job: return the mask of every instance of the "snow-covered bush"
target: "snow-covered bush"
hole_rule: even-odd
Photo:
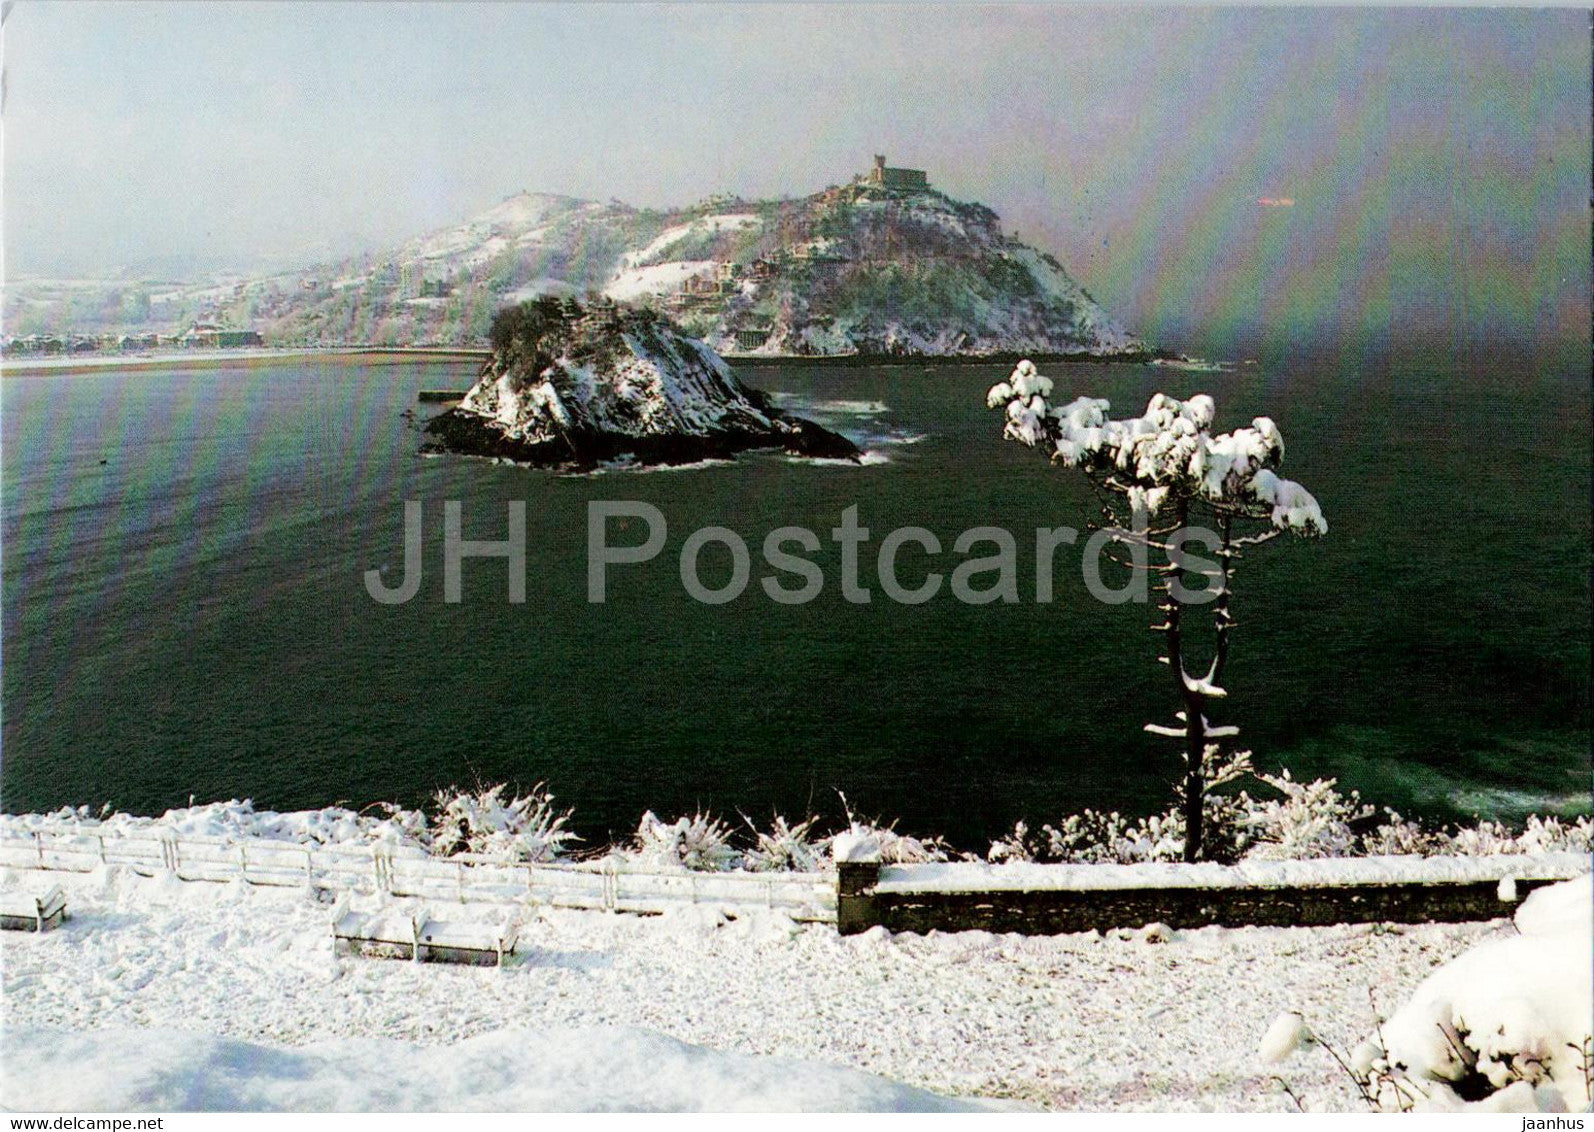
[[[986,859],[989,863],[995,864],[1021,862],[1032,862],[1045,859],[1044,848],[1023,820],[1016,823],[1012,832],[992,842],[987,850]]]
[[[992,845],[986,857],[990,861],[1011,860],[1130,864],[1149,861],[1174,861],[1185,859],[1186,809],[1182,783],[1175,791],[1175,806],[1160,814],[1137,818],[1089,809],[1042,828],[1042,837],[1032,837],[1024,823],[1018,823],[1013,834]],[[1252,837],[1250,827],[1251,801],[1245,793],[1221,794],[1212,792],[1254,774],[1249,751],[1223,753],[1216,744],[1207,744],[1202,762],[1204,850],[1205,859],[1230,863],[1242,857]]]
[[[1131,819],[1116,812],[1105,813],[1089,810],[1064,818],[1058,825],[1042,827],[1046,837],[1044,855],[1030,858],[1075,863],[1109,863],[1130,864],[1153,861],[1176,861],[1185,859],[1185,815],[1180,804],[1161,814]],[[1203,800],[1205,839],[1205,859],[1230,863],[1242,855],[1247,843],[1246,796],[1207,795]]]
[[[1057,826],[1045,825],[1047,859],[1078,863],[1131,863],[1160,860],[1180,860],[1183,852],[1183,823],[1170,813],[1129,820],[1116,812],[1107,813],[1086,809],[1080,813],[1067,816]]]
[[[845,795],[838,792],[845,814],[847,826],[845,830],[826,839],[821,843],[833,861],[837,858],[837,843],[843,839],[851,843],[869,842],[878,847],[879,859],[883,864],[914,864],[945,861],[952,857],[952,850],[941,837],[922,839],[896,832],[896,821],[885,824],[880,817],[869,819],[861,818],[852,811]]]
[[[1257,843],[1248,855],[1260,859],[1304,859],[1353,855],[1358,847],[1358,838],[1352,824],[1364,822],[1374,814],[1374,807],[1362,805],[1356,792],[1352,791],[1348,798],[1338,792],[1336,779],[1317,779],[1309,783],[1296,782],[1286,768],[1279,776],[1258,773],[1257,777],[1282,795],[1280,799],[1251,802],[1244,820],[1254,833]]]
[[[1364,855],[1483,856],[1539,854],[1556,852],[1589,853],[1594,845],[1594,821],[1586,816],[1568,819],[1535,815],[1528,817],[1521,831],[1517,832],[1499,821],[1483,820],[1471,826],[1428,828],[1419,821],[1406,819],[1394,811],[1386,810],[1387,819],[1363,836],[1359,849]]]
[[[426,847],[430,852],[434,835],[432,820],[423,810],[405,808],[395,803],[383,802],[367,807],[362,815],[371,810],[381,816],[375,819],[378,825],[392,831],[396,837],[408,843]]]
[[[814,816],[792,826],[783,815],[775,814],[770,830],[759,830],[751,820],[744,817],[755,838],[755,844],[745,855],[745,867],[752,871],[784,871],[811,872],[820,870],[826,862],[823,841],[813,835],[818,818]]]
[[[1361,852],[1365,855],[1406,855],[1429,856],[1445,853],[1449,849],[1450,840],[1443,830],[1431,830],[1418,821],[1404,818],[1396,811],[1385,809],[1386,819],[1362,837]]]
[[[1366,1044],[1354,1069],[1391,1084],[1395,1106],[1447,1110],[1469,1107],[1497,1111],[1583,1111],[1590,1103],[1591,1050],[1594,1046],[1594,975],[1589,962],[1594,946],[1594,904],[1590,878],[1586,876],[1533,892],[1516,913],[1518,935],[1481,944],[1434,972]]]
[[[1587,816],[1566,820],[1554,816],[1543,818],[1533,814],[1527,819],[1523,831],[1515,839],[1517,852],[1533,854],[1551,852],[1564,852],[1589,853],[1594,850],[1594,818]]]
[[[34,832],[72,833],[91,830],[109,835],[161,834],[179,838],[192,837],[237,842],[247,840],[290,842],[305,845],[359,844],[424,845],[428,838],[413,825],[391,820],[390,816],[377,817],[336,805],[307,811],[281,812],[257,809],[251,800],[232,799],[171,809],[158,816],[137,815],[114,811],[107,805],[94,812],[88,806],[68,807],[47,813],[0,815],[0,833],[25,836]]]
[[[547,788],[540,783],[527,794],[506,799],[507,786],[440,789],[426,811],[380,802],[358,812],[342,807],[285,813],[256,809],[248,799],[192,805],[155,816],[132,815],[78,806],[46,813],[0,814],[0,834],[25,838],[38,831],[66,835],[127,834],[289,842],[307,845],[371,845],[399,852],[454,856],[465,853],[525,862],[545,862],[565,856],[580,838],[567,827],[573,811],[556,807]],[[1594,852],[1594,819],[1530,816],[1519,830],[1490,819],[1463,826],[1429,826],[1388,809],[1379,821],[1354,791],[1341,795],[1334,779],[1297,782],[1289,773],[1256,775],[1245,752],[1222,754],[1209,743],[1203,767],[1204,859],[1217,862],[1368,855],[1483,856]],[[666,824],[649,811],[632,840],[608,851],[634,861],[670,868],[816,872],[832,867],[835,835],[821,837],[816,816],[794,824],[778,814],[766,830],[745,819],[746,830],[736,830],[702,812]],[[1116,863],[1173,861],[1185,858],[1185,808],[1178,789],[1173,807],[1146,817],[1088,809],[1036,828],[1022,821],[986,849],[988,862]],[[902,864],[977,858],[958,852],[941,837],[915,837],[897,832],[895,824],[855,816],[843,800],[846,835],[877,842],[883,863]],[[1213,787],[1236,787],[1247,774],[1257,777],[1276,797],[1259,799],[1243,789],[1213,793]]]
[[[438,791],[434,797],[434,812],[431,823],[431,851],[442,856],[469,853],[527,862],[547,862],[563,854],[566,843],[580,839],[565,826],[573,811],[555,809],[553,796],[540,782],[527,794],[506,800],[507,783],[473,790],[451,789]]]
[[[642,817],[631,846],[619,851],[627,859],[648,867],[675,869],[683,868],[695,871],[724,871],[736,868],[742,861],[742,855],[731,843],[731,829],[725,822],[701,811],[666,824],[649,810]]]
[[[1277,1063],[1306,1048],[1321,1046],[1353,1083],[1370,1109],[1394,1111],[1562,1112],[1587,1110],[1594,1087],[1594,975],[1589,962],[1594,942],[1594,881],[1587,875],[1535,891],[1516,911],[1517,935],[1480,944],[1433,972],[1392,1017],[1375,1019],[1371,1034],[1347,1053],[1316,1037],[1298,1012],[1281,1015],[1264,1036],[1258,1052],[1264,1062]],[[1301,1100],[1285,1085],[1299,1107]]]
[[[881,863],[886,864],[913,864],[946,861],[952,853],[940,837],[923,839],[896,832],[894,821],[889,825],[880,825],[878,819],[870,821],[853,818],[849,815],[849,829],[827,839],[824,844],[833,849],[838,839],[844,836],[873,839],[878,845]]]
[[[1575,852],[1588,852],[1594,827],[1587,816],[1567,822],[1555,817],[1544,818],[1534,815],[1529,818],[1520,834],[1514,833],[1502,823],[1495,821],[1480,821],[1476,826],[1459,828],[1449,836],[1447,850],[1455,855],[1472,856],[1486,856],[1564,851]]]

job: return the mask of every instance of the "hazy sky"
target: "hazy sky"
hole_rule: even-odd
[[[811,192],[861,171],[875,151],[927,171],[952,196],[988,203],[1028,240],[1056,253],[1095,294],[1137,329],[1173,334],[1200,326],[1222,337],[1262,321],[1347,331],[1347,324],[1473,321],[1588,329],[1590,139],[1590,16],[1580,11],[1100,10],[1079,7],[617,6],[355,4],[72,4],[20,0],[5,22],[4,229],[7,273],[88,274],[170,258],[220,264],[269,256],[306,259],[383,245],[465,217],[522,188],[649,205],[681,204],[720,190],[760,197]]]

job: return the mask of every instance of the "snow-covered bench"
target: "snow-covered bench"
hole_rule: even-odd
[[[446,962],[503,966],[506,957],[511,956],[518,941],[519,925],[511,913],[496,925],[467,922],[443,922],[427,919],[421,924],[419,938],[423,957]]]
[[[435,920],[425,908],[409,913],[390,909],[366,914],[349,909],[347,897],[334,908],[332,923],[335,949],[343,952],[383,957],[502,966],[518,942],[519,924],[511,912],[498,925]]]
[[[420,958],[419,937],[425,916],[424,910],[409,915],[390,908],[370,914],[353,910],[346,895],[333,909],[331,920],[335,951],[384,957],[403,957],[415,960]]]
[[[56,926],[66,918],[66,903],[64,894],[59,886],[54,886],[42,896],[16,892],[0,894],[0,928],[7,930],[19,930],[43,932]]]

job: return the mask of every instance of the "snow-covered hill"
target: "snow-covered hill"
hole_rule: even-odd
[[[278,344],[474,344],[484,340],[495,309],[539,294],[603,296],[664,310],[719,351],[770,354],[1144,354],[1144,349],[1053,258],[1004,232],[997,214],[982,205],[959,202],[931,188],[890,188],[859,181],[794,200],[749,201],[719,197],[682,209],[658,211],[523,192],[462,223],[414,239],[387,252],[243,284],[227,292],[168,296],[163,307],[253,324]]]

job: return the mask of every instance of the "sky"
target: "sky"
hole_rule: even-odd
[[[1244,343],[1262,327],[1327,335],[1423,333],[1587,334],[1589,319],[1590,14],[1573,10],[1110,9],[1049,5],[929,5],[111,4],[18,0],[4,23],[4,250],[7,275],[96,276],[122,268],[177,273],[239,265],[289,267],[393,243],[467,217],[522,189],[652,206],[681,205],[719,191],[754,197],[807,194],[861,172],[876,151],[928,174],[949,195],[990,204],[1024,239],[1054,253],[1112,312],[1141,333]]]

